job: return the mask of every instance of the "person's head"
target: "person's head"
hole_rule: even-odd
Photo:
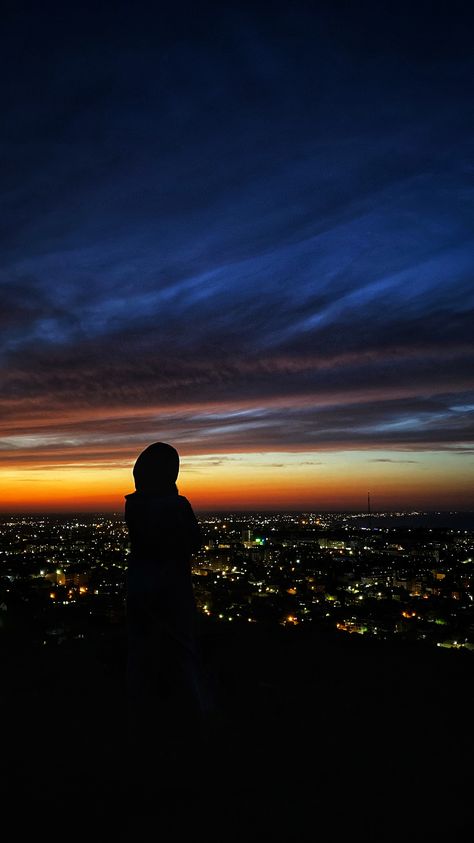
[[[133,468],[133,474],[137,491],[149,492],[162,491],[175,488],[175,484],[179,471],[179,455],[175,448],[166,443],[158,442],[152,444],[140,453]]]

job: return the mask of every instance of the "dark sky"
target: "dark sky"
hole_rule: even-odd
[[[25,4],[7,3],[1,34],[2,74],[1,354],[2,408],[0,443],[6,461],[69,459],[71,450],[87,459],[135,451],[138,443],[166,437],[190,453],[371,448],[470,452],[473,440],[473,156],[473,14],[468,3],[369,3],[183,4],[99,3]]]

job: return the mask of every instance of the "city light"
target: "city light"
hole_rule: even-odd
[[[467,650],[473,647],[472,630],[474,532],[455,529],[414,531],[398,522],[408,515],[372,513],[372,529],[368,531],[360,513],[262,513],[203,514],[199,517],[204,543],[191,562],[197,610],[206,623],[216,622],[294,626],[371,636],[380,640],[403,639]],[[8,609],[19,588],[38,624],[38,638],[43,642],[76,635],[88,636],[89,617],[102,618],[104,623],[126,622],[126,572],[130,557],[127,531],[121,514],[94,516],[9,516],[2,520],[0,552],[4,586],[0,601]],[[48,608],[43,598],[45,581],[50,585]],[[47,629],[61,631],[44,637]],[[13,623],[13,612],[4,613]]]

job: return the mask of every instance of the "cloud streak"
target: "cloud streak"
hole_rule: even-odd
[[[5,209],[1,233],[0,459],[7,465],[69,465],[126,460],[150,439],[170,439],[186,454],[362,449],[451,450],[467,453],[473,442],[474,370],[472,270],[474,191],[470,146],[472,115],[469,81],[474,73],[461,18],[448,35],[433,12],[426,41],[416,48],[404,28],[394,54],[390,33],[374,7],[366,19],[365,36],[351,12],[336,25],[331,4],[321,4],[320,13],[277,9],[271,23],[259,13],[221,12],[212,22],[179,37],[172,13],[158,26],[153,14],[132,26],[121,10],[110,27],[111,42],[79,15],[75,37],[63,47],[61,17],[48,33],[41,24],[35,63],[24,58],[33,34],[28,26],[22,63],[14,59],[24,21],[11,17],[4,58],[12,63],[5,116],[4,154],[9,174],[1,188]],[[368,32],[376,48],[361,48]]]

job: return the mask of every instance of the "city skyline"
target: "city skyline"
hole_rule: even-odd
[[[9,68],[5,109],[1,290],[1,511],[121,511],[124,495],[133,490],[131,468],[138,453],[153,441],[171,442],[183,458],[178,486],[197,510],[364,510],[370,490],[373,509],[474,510],[472,208],[472,11],[463,6],[446,13],[398,4],[393,12],[368,1],[354,8],[327,2],[313,7],[277,3],[271,14],[262,6],[203,9],[200,17],[146,7],[75,5],[8,9],[1,37],[3,60]]]
[[[313,513],[206,513],[199,518],[203,545],[192,554],[193,585],[199,614],[219,622],[278,624],[291,627],[309,624],[323,630],[373,635],[382,640],[405,639],[448,648],[474,650],[472,618],[473,517],[461,518],[450,512],[444,519],[439,513],[430,519],[420,512],[408,519],[399,513],[361,518],[359,514]],[[1,518],[0,553],[2,568],[0,604],[15,609],[21,596],[36,604],[37,637],[45,645],[56,637],[90,636],[90,615],[104,623],[124,621],[126,572],[129,552],[127,528],[119,513],[70,515],[11,515]]]

